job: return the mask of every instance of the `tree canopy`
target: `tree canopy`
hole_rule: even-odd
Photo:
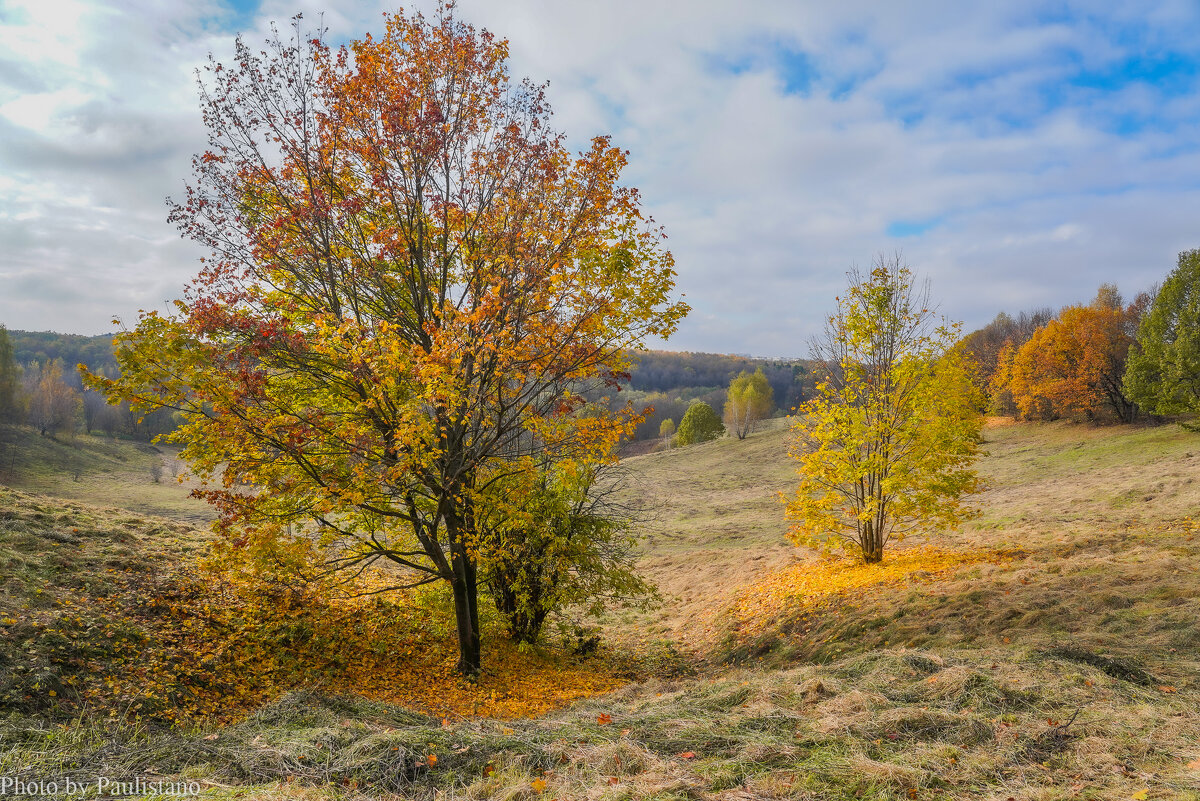
[[[770,415],[774,408],[774,392],[760,367],[752,374],[744,370],[730,382],[724,412],[725,423],[739,439],[744,439],[753,429],[756,424]]]
[[[725,428],[717,414],[710,405],[702,401],[696,401],[689,406],[678,427],[674,442],[681,446],[685,446],[708,441],[718,438],[724,434]]]
[[[464,24],[444,5],[434,18],[388,14],[384,33],[333,51],[319,36],[276,38],[259,54],[239,40],[231,66],[211,61],[201,95],[210,148],[194,159],[194,180],[170,214],[184,234],[213,252],[172,315],[144,314],[135,329],[117,336],[122,377],[90,382],[144,409],[165,406],[182,411],[186,422],[173,437],[207,484],[205,495],[221,512],[220,526],[239,545],[319,531],[339,566],[361,568],[385,558],[407,570],[407,584],[444,580],[453,592],[463,673],[479,670],[478,591],[484,551],[480,504],[496,504],[493,486],[519,473],[561,463],[604,464],[638,417],[631,409],[584,403],[585,390],[617,386],[645,336],[668,337],[688,307],[670,299],[675,272],[660,230],[641,214],[637,191],[618,182],[627,154],[602,136],[573,157],[552,127],[544,87],[508,79],[506,43]]]
[[[1028,419],[1050,419],[1062,416],[1073,416],[1092,421],[1111,415],[1121,422],[1133,422],[1138,407],[1125,394],[1122,383],[1133,332],[1146,300],[1140,299],[1126,307],[1115,285],[1104,284],[1091,305],[1065,307],[1057,317],[1035,332],[1020,348],[1005,354],[1005,374],[1015,404],[1021,415]]]

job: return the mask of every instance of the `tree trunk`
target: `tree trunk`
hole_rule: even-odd
[[[465,545],[466,538],[470,532],[469,513],[468,509],[466,519],[459,514],[447,514],[445,521],[450,549],[452,578],[451,582],[454,600],[456,624],[460,656],[457,669],[463,676],[473,677],[479,674],[481,666],[479,620],[478,611],[478,587],[477,564]]]
[[[480,638],[478,623],[477,590],[477,571],[476,566],[461,546],[456,544],[452,549],[452,563],[453,577],[451,583],[454,600],[457,634],[460,654],[457,670],[464,676],[471,677],[477,676],[481,669]]]
[[[874,520],[865,524],[860,541],[864,563],[869,564],[876,564],[881,562],[883,558],[883,544],[880,530],[875,527]]]

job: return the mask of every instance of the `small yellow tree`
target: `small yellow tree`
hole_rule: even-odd
[[[724,410],[725,423],[738,439],[744,439],[759,421],[770,415],[774,408],[774,399],[773,390],[760,366],[753,374],[743,370],[730,383]]]
[[[827,551],[839,545],[860,555],[867,564],[882,561],[886,543],[927,527],[954,526],[974,513],[962,500],[980,486],[971,466],[977,454],[982,417],[970,362],[955,345],[959,328],[930,311],[928,284],[916,290],[912,273],[898,258],[877,260],[869,276],[851,270],[848,292],[838,300],[837,313],[829,319],[824,335],[813,343],[815,357],[826,363],[827,375],[817,386],[817,395],[799,409],[792,428],[797,437],[790,453],[799,463],[800,484],[792,498],[785,498],[792,541]]]

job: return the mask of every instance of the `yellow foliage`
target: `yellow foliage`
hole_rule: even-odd
[[[771,574],[739,595],[733,609],[742,635],[752,635],[761,631],[780,612],[793,607],[815,607],[851,593],[872,588],[901,585],[916,573],[923,573],[930,579],[943,576],[961,567],[986,562],[996,562],[1006,558],[1001,551],[955,551],[926,546],[895,551],[884,563],[864,564],[861,559],[848,557],[827,558],[814,562],[796,564]]]
[[[336,596],[327,588],[283,586],[276,580],[255,582],[242,574],[182,570],[153,588],[146,587],[137,568],[120,569],[122,590],[104,598],[63,598],[58,609],[60,622],[83,617],[106,619],[107,659],[96,666],[72,700],[112,717],[148,717],[172,722],[231,721],[288,690],[305,688],[332,695],[356,695],[392,703],[441,718],[479,715],[504,718],[536,716],[585,696],[611,691],[622,683],[599,657],[583,661],[549,650],[518,649],[497,631],[487,639],[485,668],[473,683],[457,673],[458,650],[453,622],[445,602],[415,591],[358,597]]]
[[[792,542],[826,551],[836,548],[850,549],[870,564],[884,559],[885,547],[912,532],[956,527],[978,513],[966,501],[982,487],[972,465],[979,454],[980,398],[973,382],[974,364],[955,344],[959,324],[938,323],[930,309],[927,289],[917,290],[912,272],[897,259],[890,261],[878,260],[869,277],[852,270],[850,284],[814,353],[827,366],[814,396],[798,409],[791,426],[796,436],[788,453],[799,462],[797,490],[782,496]]]

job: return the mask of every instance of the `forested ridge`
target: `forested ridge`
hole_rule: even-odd
[[[646,350],[635,353],[629,380],[609,399],[615,407],[631,401],[639,412],[652,407],[633,435],[638,440],[656,438],[663,420],[671,419],[677,424],[693,401],[700,400],[719,410],[723,407],[729,382],[742,371],[763,370],[774,393],[776,408],[785,414],[810,397],[814,386],[814,361],[806,359],[760,359],[740,355]],[[105,422],[101,399],[93,391],[83,389],[75,366],[82,363],[91,371],[111,375],[119,374],[111,335],[86,336],[45,331],[38,332],[8,329],[14,364],[24,372],[57,361],[61,363],[64,383],[82,393],[86,418],[80,421],[88,431],[93,425],[106,431],[121,431],[132,436],[152,436],[170,429],[169,417],[159,413],[148,418],[149,425],[138,425],[128,413]]]

